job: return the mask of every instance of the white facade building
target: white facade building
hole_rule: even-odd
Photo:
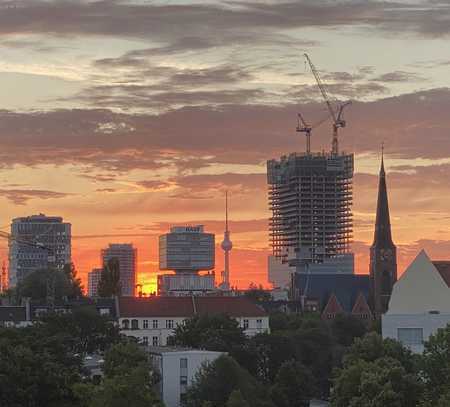
[[[62,217],[48,217],[43,214],[29,216],[13,219],[11,226],[11,237],[9,247],[9,287],[14,287],[28,274],[34,271],[50,268],[54,268],[58,270],[62,270],[66,264],[71,263],[71,223],[64,223]]]
[[[178,274],[170,274],[158,275],[158,295],[170,295],[174,296],[187,295],[206,293],[210,293],[215,290],[215,273],[209,273],[204,275],[181,273]]]
[[[109,244],[109,246],[101,251],[102,264],[106,264],[110,258],[117,258],[119,262],[120,272],[121,295],[126,296],[134,296],[137,282],[137,249],[131,244]]]
[[[425,341],[440,328],[444,327],[450,323],[450,262],[432,262],[424,251],[421,251],[394,286],[387,313],[382,316],[382,333],[384,338],[392,338],[400,341],[414,352],[419,353],[423,352]]]
[[[188,319],[198,315],[215,315],[226,314],[237,320],[247,336],[253,336],[259,333],[269,332],[269,319],[267,313],[261,308],[244,297],[211,297],[207,296],[189,297],[155,297],[146,298],[130,298],[120,297],[119,302],[119,324],[122,334],[136,338],[145,345],[158,346],[167,346],[167,339],[174,334],[174,329]]]
[[[150,347],[149,350],[154,368],[161,374],[161,380],[159,387],[161,398],[166,407],[180,407],[183,396],[186,392],[187,388],[192,384],[198,371],[205,365],[211,363],[223,354],[222,352],[217,352],[201,350],[172,348],[166,348]]]

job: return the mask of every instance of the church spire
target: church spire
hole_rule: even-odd
[[[374,238],[373,246],[379,246],[383,247],[393,245],[391,230],[389,210],[386,180],[386,176],[384,166],[384,147],[382,144],[382,149],[381,166],[379,176],[378,196],[376,218]]]

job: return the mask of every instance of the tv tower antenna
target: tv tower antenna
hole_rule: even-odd
[[[222,290],[226,291],[230,290],[229,269],[229,253],[232,248],[232,243],[230,239],[230,232],[228,226],[228,191],[226,191],[226,198],[225,213],[226,217],[225,226],[224,239],[221,244],[221,246],[224,252],[224,269],[222,273],[222,280],[220,286]]]

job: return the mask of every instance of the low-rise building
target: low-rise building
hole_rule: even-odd
[[[431,261],[425,251],[421,251],[415,259],[409,266],[398,281],[394,285],[387,312],[382,317],[382,333],[384,338],[392,338],[400,341],[414,352],[419,353],[423,352],[425,341],[439,329],[450,323],[450,261]]]
[[[225,353],[219,352],[191,349],[164,347],[149,347],[148,350],[150,354],[153,366],[160,375],[161,379],[158,385],[160,396],[166,407],[179,407],[181,404],[187,389],[193,382],[198,371],[205,365],[212,362]]]
[[[119,302],[119,325],[122,333],[139,339],[141,343],[156,346],[166,346],[168,337],[173,335],[175,328],[186,320],[197,315],[219,315],[224,314],[236,319],[246,335],[250,336],[269,331],[269,321],[268,314],[260,307],[245,297],[214,297],[192,296],[190,297],[160,297],[140,298],[120,297]]]

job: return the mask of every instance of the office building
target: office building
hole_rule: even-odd
[[[424,349],[424,342],[428,340],[429,336],[435,334],[439,328],[443,328],[450,323],[450,261],[432,261],[423,249],[394,285],[387,312],[381,316],[382,320],[382,332],[383,338],[391,338],[399,341],[416,353],[421,353]]]
[[[134,248],[132,244],[109,244],[109,246],[101,251],[101,256],[102,264],[106,264],[110,259],[115,258],[119,261],[120,274],[121,294],[123,296],[134,296],[137,282],[137,249]]]
[[[53,268],[57,270],[62,270],[66,264],[71,263],[71,224],[64,222],[62,217],[48,217],[43,214],[29,216],[13,219],[11,226],[11,236],[9,244],[9,287],[13,287],[31,272],[42,269]]]
[[[158,276],[158,295],[189,295],[202,294],[215,289],[215,278],[214,273],[209,273],[205,275],[198,274],[201,271],[210,271],[214,268],[215,262],[215,236],[211,233],[205,233],[202,225],[195,226],[176,226],[171,228],[170,232],[159,237],[159,266],[161,270],[169,270],[175,272],[175,274],[166,274]]]
[[[352,200],[353,154],[307,153],[293,153],[278,160],[274,159],[267,162],[267,176],[269,188],[269,203],[272,214],[269,225],[272,255],[280,260],[282,264],[288,264],[295,272],[306,273],[328,273],[332,272],[350,274],[354,272],[353,255],[350,250],[352,235]]]
[[[102,270],[101,268],[96,268],[89,272],[88,275],[88,296],[91,297],[97,297],[98,295],[98,285],[101,278]]]
[[[370,304],[374,312],[376,317],[380,317],[383,313],[387,311],[392,289],[397,279],[396,247],[393,242],[392,238],[386,180],[386,176],[384,168],[384,160],[382,156],[380,169],[378,195],[374,240],[370,250]]]

